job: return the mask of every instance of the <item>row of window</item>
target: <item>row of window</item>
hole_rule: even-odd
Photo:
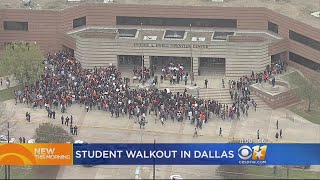
[[[317,50],[320,51],[320,41],[318,41],[303,35],[298,33],[291,30],[289,30],[289,39],[293,40],[300,43]],[[268,30],[274,32],[274,33],[278,33],[278,25],[269,21],[268,22]]]
[[[117,16],[116,19],[116,24],[119,25],[139,25],[143,24],[145,26],[180,26],[189,27],[190,25],[194,27],[211,27],[230,28],[237,28],[237,20],[235,19],[216,19],[184,18],[173,18],[151,17],[135,17],[121,16]]]
[[[320,51],[320,42],[318,41],[305,36],[290,30],[289,31],[289,39],[296,41],[310,47]],[[320,70],[320,64],[292,52],[289,52],[289,60],[309,68],[313,70],[318,71]],[[278,25],[272,22],[268,21],[268,30],[274,32],[274,33],[278,33]]]
[[[3,22],[4,30],[8,30],[23,31],[28,31],[28,22],[14,21],[5,21]],[[86,16],[85,16],[73,20],[73,28],[81,27],[86,25]]]
[[[184,26],[205,27],[216,27],[233,28],[237,28],[237,20],[231,19],[207,19],[185,18],[168,18],[146,17],[129,17],[117,16],[116,21],[117,25],[141,25],[141,22],[143,25],[164,26]],[[4,30],[28,31],[28,22],[10,21],[4,21]],[[73,20],[73,28],[77,28],[86,25],[86,16],[84,16]],[[268,21],[268,30],[278,33],[278,25]]]
[[[289,60],[293,61],[294,62],[309,68],[316,71],[320,71],[320,64],[315,62],[311,60],[294,53],[293,52],[289,52]]]
[[[290,30],[289,33],[289,37],[290,39],[303,44],[307,46],[317,50],[320,51],[320,42],[318,41],[305,36]]]
[[[23,22],[9,21],[5,21],[3,22],[4,28],[4,30],[11,30],[24,31],[28,31],[28,22]]]

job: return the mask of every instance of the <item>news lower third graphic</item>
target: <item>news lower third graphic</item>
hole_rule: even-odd
[[[73,165],[73,148],[72,144],[0,144],[0,164],[3,165]]]
[[[3,165],[154,165],[245,165],[320,165],[320,144],[233,144],[230,143],[226,144],[4,144],[0,145],[0,164]]]

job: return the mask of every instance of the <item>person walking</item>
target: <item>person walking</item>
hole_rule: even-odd
[[[111,113],[111,117],[114,117],[114,109],[112,107],[110,111]],[[87,110],[87,112],[88,112],[88,111]]]
[[[185,85],[187,85],[188,76],[187,78],[186,74],[184,77]]]
[[[52,112],[53,119],[55,119],[55,116],[56,114],[54,109]]]
[[[29,111],[28,116],[28,121],[31,122],[31,115]]]
[[[220,126],[219,132],[219,136],[222,136],[222,128]]]
[[[86,112],[90,111],[89,110],[89,106],[87,104],[86,106]]]
[[[257,133],[257,139],[260,139],[260,133],[258,128]]]
[[[279,126],[279,123],[277,119],[276,123],[276,127],[278,130]]]
[[[78,133],[78,128],[75,124],[74,128],[74,132],[73,130],[74,134],[72,135],[77,135]]]
[[[51,115],[51,111],[48,107],[47,111],[48,115],[47,114],[48,118],[52,118],[50,117]]]
[[[161,122],[162,126],[165,125],[164,121],[164,117],[159,118],[161,119]]]
[[[70,120],[68,116],[67,117],[65,120],[65,125],[67,125],[68,127],[69,121]]]
[[[62,126],[64,123],[64,116],[62,114],[61,119]]]
[[[205,88],[207,88],[208,84],[208,80],[206,79],[205,78],[204,85],[205,83]]]
[[[280,138],[282,138],[282,129],[280,129]]]
[[[73,135],[74,135],[73,127],[70,123],[70,134]]]
[[[276,175],[277,173],[277,166],[273,166],[273,174]]]
[[[278,140],[279,137],[279,133],[277,131],[275,136],[276,140]]]
[[[28,112],[26,112],[26,119],[28,122]]]
[[[193,137],[198,137],[198,135],[197,128],[194,129],[194,133]]]
[[[24,143],[26,143],[26,140],[24,136],[22,139],[23,144]]]

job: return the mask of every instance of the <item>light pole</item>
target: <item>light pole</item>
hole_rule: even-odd
[[[6,180],[10,180],[10,165],[5,165],[5,178]],[[7,122],[7,129],[8,127],[7,132],[7,142],[9,145],[10,141],[10,135],[9,126],[9,122]]]
[[[142,85],[144,85],[144,53],[143,48],[141,45],[142,51],[142,56],[141,60],[142,62],[141,61],[142,71]],[[141,44],[143,44],[143,37],[141,37]],[[143,23],[141,23],[141,29],[140,30],[142,34],[142,27]]]
[[[190,53],[191,67],[191,75],[190,73],[191,81],[191,85],[193,85],[193,77],[194,79],[193,74],[193,60],[192,49],[193,51],[192,46],[192,32],[191,34],[192,30],[191,32],[192,25],[190,23],[190,39],[189,37],[190,43]]]

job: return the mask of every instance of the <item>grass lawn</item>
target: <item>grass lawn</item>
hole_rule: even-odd
[[[57,174],[60,168],[59,166],[10,166],[10,178],[13,179],[56,179]],[[5,168],[1,166],[0,167],[0,179],[4,179],[4,172]]]
[[[280,168],[280,166],[277,170],[277,174],[273,175],[273,168],[265,166],[247,166],[246,168],[247,174],[254,174],[252,175],[247,175],[247,178],[254,179],[287,179],[285,178],[294,179],[319,179],[320,175],[320,172],[311,171],[299,169],[291,168],[289,170],[289,175],[287,178],[287,169],[285,168]]]
[[[16,87],[11,87],[7,89],[1,90],[0,91],[0,102],[12,99],[14,98],[14,90],[18,90],[19,88],[19,86],[14,86]]]
[[[289,107],[289,110],[302,117],[306,119],[311,122],[318,124],[320,124],[320,110],[311,110],[311,112],[308,112],[304,110],[307,109],[300,106],[302,105],[294,105],[296,106]],[[306,105],[305,106],[306,108]]]
[[[0,67],[0,77],[3,77],[9,75],[4,71],[2,69],[2,67]]]
[[[295,79],[299,79],[300,80],[304,78],[297,72],[293,72],[288,74],[287,74],[283,76],[282,75],[282,79],[286,80],[287,81],[294,80]]]
[[[305,101],[296,105],[292,106],[288,108],[289,110],[313,123],[320,124],[320,104],[315,102],[311,104],[311,110],[312,111],[308,112],[306,110],[308,106],[307,102],[308,100],[308,96],[304,93],[300,93],[302,92],[298,93]],[[298,86],[298,87],[302,85],[298,83],[294,83],[296,79],[297,81],[302,83],[305,84],[304,82],[306,81],[298,72],[294,72],[284,76],[283,75],[283,79],[293,82],[294,85]],[[320,93],[319,88],[318,90],[319,92],[316,94],[319,94]]]
[[[13,179],[35,179],[33,175],[32,167],[28,166],[10,166],[10,178]],[[0,166],[0,179],[5,179],[5,174],[4,176],[5,168],[5,167]]]

